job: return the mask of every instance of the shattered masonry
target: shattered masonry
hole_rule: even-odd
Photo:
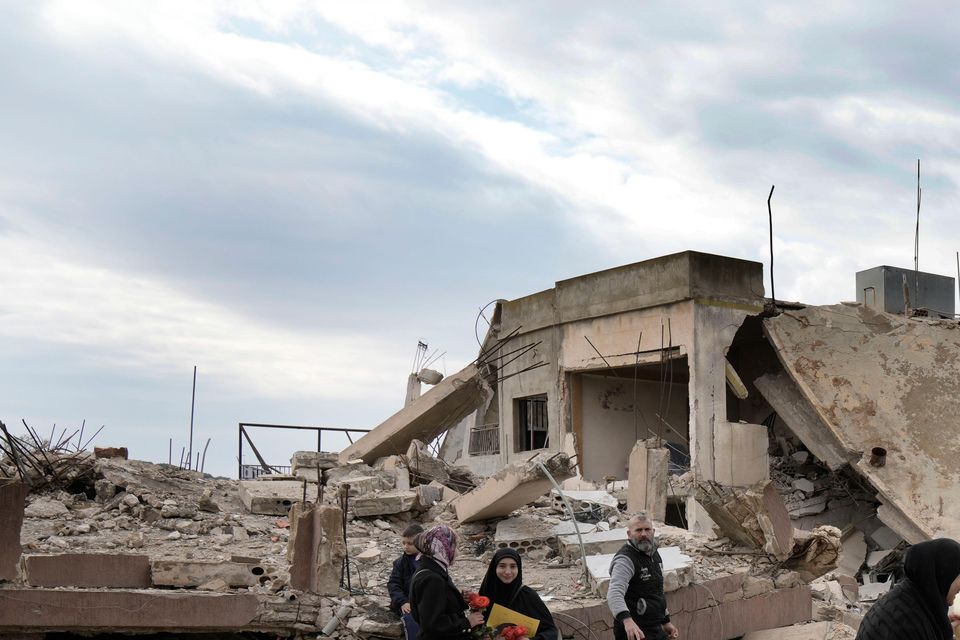
[[[865,610],[898,579],[905,545],[936,536],[960,537],[960,509],[953,500],[960,478],[957,432],[960,342],[956,320],[892,314],[862,302],[823,307],[782,304],[774,311],[763,297],[763,268],[757,263],[691,251],[557,282],[553,289],[495,305],[490,328],[475,362],[445,379],[434,371],[412,374],[404,407],[342,452],[295,452],[289,474],[234,481],[127,459],[125,450],[70,451],[34,440],[17,448],[7,432],[0,456],[0,635],[50,633],[265,633],[294,637],[400,638],[399,620],[384,608],[390,563],[400,554],[399,535],[409,522],[448,523],[461,535],[460,559],[451,572],[457,585],[477,587],[494,548],[510,546],[526,556],[525,579],[545,598],[566,638],[590,631],[598,639],[612,638],[612,621],[604,601],[610,556],[624,542],[628,514],[644,509],[656,520],[671,616],[686,639],[851,638]],[[445,433],[438,457],[423,444]],[[421,381],[434,387],[420,396]]]

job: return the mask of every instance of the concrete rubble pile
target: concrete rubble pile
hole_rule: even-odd
[[[170,466],[123,459],[92,458],[88,473],[69,487],[30,492],[24,484],[9,482],[1,487],[4,573],[0,585],[0,633],[67,632],[182,633],[252,631],[288,636],[315,634],[327,627],[330,638],[400,637],[399,620],[386,609],[386,583],[392,561],[401,554],[400,533],[410,522],[446,522],[461,533],[461,556],[452,573],[457,584],[477,588],[494,549],[510,545],[526,556],[525,579],[543,596],[567,635],[589,628],[603,638],[611,634],[612,620],[603,598],[611,555],[625,541],[625,501],[596,488],[564,494],[578,515],[594,522],[571,521],[543,468],[558,482],[572,475],[571,463],[562,455],[541,456],[507,468],[471,489],[464,470],[451,469],[413,442],[407,454],[386,456],[369,465],[359,461],[334,462],[332,454],[301,452],[294,454],[291,475],[236,482]],[[708,539],[681,529],[659,525],[661,550],[667,564],[667,587],[677,623],[689,638],[714,638],[704,621],[720,615],[734,634],[809,619],[811,592],[795,572],[782,569],[774,556],[737,551],[730,543]],[[476,516],[477,495],[497,514]],[[135,617],[116,613],[133,607],[146,613]],[[412,456],[419,458],[417,474],[410,472]],[[462,507],[475,517],[457,518]],[[442,477],[465,493],[440,483]]]

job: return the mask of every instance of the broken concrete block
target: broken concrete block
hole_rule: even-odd
[[[859,602],[874,602],[889,591],[893,585],[893,581],[889,580],[886,582],[866,582],[858,588]]]
[[[420,440],[412,440],[406,452],[407,466],[412,480],[418,484],[426,484],[434,480],[444,483],[449,482],[450,476],[446,463],[430,455],[425,445]]]
[[[29,588],[4,590],[4,596],[18,605],[0,607],[0,628],[13,628],[25,630],[63,629],[97,631],[109,629],[111,633],[141,630],[208,630],[235,629],[250,626],[258,617],[258,597],[254,594],[224,594],[185,592],[168,592],[153,590],[126,591],[122,590],[75,590]]]
[[[406,452],[411,440],[416,439],[429,442],[443,431],[461,421],[463,417],[475,411],[493,392],[475,365],[471,364],[462,370],[448,377],[366,434],[341,452],[340,460],[345,461],[360,458],[369,464],[381,457]]]
[[[584,551],[588,555],[613,554],[627,542],[627,528],[618,528],[605,531],[599,531],[587,533],[581,533],[579,537],[575,534],[559,536],[560,552],[565,558],[575,559],[580,557],[580,540],[582,539]]]
[[[21,530],[24,513],[25,500],[29,492],[29,487],[19,482],[7,482],[0,485],[0,582],[17,578],[21,551]]]
[[[541,454],[526,464],[511,464],[489,478],[475,489],[461,496],[456,505],[457,519],[462,523],[505,516],[514,510],[535,500],[549,491],[552,485],[537,463],[540,459],[557,482],[572,476],[568,455],[560,453],[548,457]]]
[[[564,495],[570,503],[575,512],[584,511],[599,507],[601,513],[612,513],[618,510],[618,499],[605,491],[596,491],[564,491]],[[564,502],[559,493],[555,488],[551,493],[554,511],[566,514],[567,510]]]
[[[41,587],[125,588],[149,588],[151,585],[149,557],[145,555],[123,554],[102,554],[69,553],[53,555],[27,555],[23,557],[24,575],[24,582],[30,586]]]
[[[441,501],[443,493],[442,485],[439,487],[430,485],[421,485],[417,486],[415,491],[417,495],[418,509],[425,510],[437,503]]]
[[[790,556],[794,543],[794,530],[785,506],[772,481],[747,489],[739,489],[708,484],[699,485],[697,489],[697,500],[706,510],[723,534],[740,544],[761,549],[781,560]]]
[[[156,586],[181,587],[197,587],[220,578],[231,587],[243,587],[256,585],[267,572],[263,566],[228,562],[191,560],[153,560],[151,564],[151,581]]]
[[[665,516],[667,500],[667,488],[669,468],[669,451],[664,447],[658,447],[657,438],[637,441],[631,452],[628,463],[628,482],[627,505],[628,511],[632,513],[644,511],[655,520],[662,521]]]
[[[714,456],[715,478],[718,483],[729,486],[745,487],[769,480],[768,430],[766,426],[742,423],[718,422],[714,432]]]
[[[221,578],[214,578],[214,579],[198,586],[197,589],[201,591],[226,592],[230,590],[230,586],[226,581]]]
[[[339,465],[339,454],[335,453],[306,451],[296,451],[291,458],[291,474],[296,477],[305,479],[310,482],[318,483],[322,481],[324,471],[335,467]]]
[[[531,549],[541,548],[556,545],[557,538],[554,532],[555,526],[537,517],[529,516],[520,516],[501,520],[497,524],[493,542],[497,548],[511,547],[525,554]],[[584,529],[590,528],[589,525],[583,525]]]
[[[60,501],[44,496],[40,496],[32,502],[25,508],[24,513],[25,517],[46,518],[59,518],[69,513],[69,509]]]
[[[806,478],[795,478],[792,483],[792,487],[797,490],[805,493],[810,494],[814,493],[815,489],[814,483],[810,480]]]
[[[856,630],[840,622],[830,621],[822,621],[751,632],[743,636],[741,640],[853,640],[856,635]]]
[[[871,552],[867,555],[866,562],[868,568],[873,569],[879,566],[893,551],[892,549],[884,549]]]
[[[350,503],[354,515],[358,517],[365,517],[394,514],[409,511],[415,508],[418,503],[418,495],[416,491],[403,491],[394,490],[364,495],[353,499]]]
[[[303,501],[304,489],[304,483],[300,481],[287,480],[281,481],[268,481],[253,480],[239,482],[239,496],[244,505],[250,513],[265,515],[287,515],[292,505]],[[315,502],[317,498],[316,484],[306,483],[306,501]]]
[[[893,530],[886,526],[881,526],[873,531],[869,536],[872,541],[881,549],[892,549],[902,542],[902,539]]]
[[[825,494],[817,496],[814,496],[790,507],[789,513],[792,518],[798,518],[821,513],[826,510],[829,496]]]
[[[666,546],[658,549],[663,563],[664,587],[665,592],[674,591],[691,583],[696,578],[692,559],[688,556],[682,553],[679,547]],[[601,597],[605,598],[610,576],[609,569],[615,553],[597,555],[588,555],[586,559],[588,572],[593,590]]]
[[[410,476],[405,457],[398,455],[392,455],[378,459],[374,465],[374,469],[381,470],[394,475],[395,479],[395,488],[403,490],[407,490],[411,488]]]
[[[842,539],[840,553],[837,568],[838,572],[846,576],[855,577],[858,575],[860,568],[864,563],[867,552],[867,546],[863,532],[854,529],[850,534]]]
[[[342,564],[346,549],[343,534],[343,514],[340,508],[326,505],[312,507],[305,511],[302,506],[296,505],[290,514],[291,528],[287,554],[290,561],[290,586],[294,588],[331,596],[339,593]]]
[[[359,562],[367,564],[373,564],[379,562],[382,556],[380,548],[372,547],[358,553],[353,556]]]

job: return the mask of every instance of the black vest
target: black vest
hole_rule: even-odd
[[[661,558],[658,551],[654,552],[653,557],[649,556],[627,543],[617,552],[617,556],[625,556],[633,562],[634,574],[627,587],[625,594],[625,600],[632,617],[641,627],[659,625],[668,620]]]

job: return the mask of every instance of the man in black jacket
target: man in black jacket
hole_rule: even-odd
[[[608,605],[615,620],[614,633],[616,640],[659,640],[679,638],[679,631],[670,621],[664,590],[662,563],[654,538],[655,528],[646,513],[641,512],[629,519],[627,533],[628,541],[616,554],[611,564],[607,599]]]

